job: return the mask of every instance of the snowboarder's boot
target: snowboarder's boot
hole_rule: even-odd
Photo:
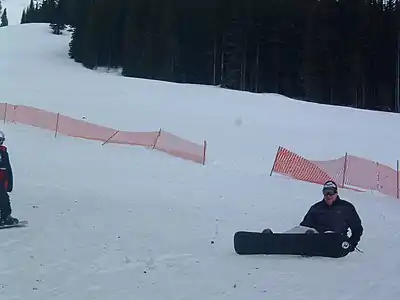
[[[10,215],[6,216],[5,218],[1,218],[0,221],[0,226],[5,225],[12,225],[20,223],[18,219],[13,217]]]
[[[271,229],[267,228],[268,229],[265,229],[261,232],[264,234],[273,234],[273,231]]]

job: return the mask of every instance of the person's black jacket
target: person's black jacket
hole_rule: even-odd
[[[363,227],[359,216],[353,204],[347,201],[342,199],[338,196],[331,206],[325,203],[325,199],[320,201],[311,206],[300,225],[310,227],[315,229],[319,232],[331,231],[344,234],[347,234],[349,227],[351,230],[351,234],[350,241],[353,247],[357,246],[363,233]]]
[[[5,146],[1,145],[0,148],[0,181],[3,186],[4,183],[4,189],[5,187],[6,192],[11,192],[13,189],[13,173],[7,149]]]

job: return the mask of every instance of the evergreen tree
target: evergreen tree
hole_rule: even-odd
[[[32,23],[40,21],[38,19],[37,7],[33,1],[34,0],[30,0],[30,1],[29,5],[25,11],[25,23]]]
[[[23,9],[22,15],[21,17],[20,24],[24,24],[28,22],[27,21],[26,9]]]
[[[77,62],[82,63],[86,61],[84,57],[85,33],[85,28],[88,23],[88,16],[94,4],[93,0],[80,0],[79,5],[78,2],[75,2],[76,6],[72,6],[74,12],[76,13],[72,25],[74,28],[69,46],[69,56]],[[79,10],[75,10],[78,6]],[[77,1],[79,0],[70,0],[73,1]]]
[[[51,22],[49,26],[51,27],[54,34],[58,35],[62,34],[62,32],[66,27],[66,21],[67,21],[65,9],[64,10],[65,1],[63,0],[58,0],[58,2],[52,1],[51,6],[51,12],[49,12],[50,18],[51,18]]]
[[[0,27],[3,27],[8,26],[7,10],[6,8],[5,8],[1,16]]]

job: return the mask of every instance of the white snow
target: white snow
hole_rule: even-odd
[[[342,156],[346,152],[395,167],[400,139],[395,130],[400,127],[400,115],[300,102],[278,95],[258,95],[206,86],[186,85],[129,78],[85,69],[68,58],[69,36],[51,35],[47,24],[27,24],[0,28],[0,53],[0,98],[2,102],[27,105],[48,110],[102,125],[132,131],[152,131],[161,128],[197,143],[208,141],[207,160],[205,166],[139,147],[115,145],[103,146],[98,142],[59,136],[55,138],[51,132],[18,124],[3,124],[0,128],[5,131],[15,178],[15,188],[11,195],[14,216],[30,221],[28,228],[0,230],[0,299],[73,299],[77,300],[140,299],[204,299],[355,300],[397,299],[399,294],[400,263],[399,252],[400,201],[374,192],[360,193],[341,189],[341,196],[354,203],[362,218],[365,231],[359,246],[365,253],[354,252],[343,259],[330,259],[275,256],[238,256],[234,253],[232,239],[236,230],[261,230],[270,226],[274,231],[285,230],[299,224],[310,205],[321,199],[321,186],[269,175],[277,148],[279,144],[309,159],[326,160]]]

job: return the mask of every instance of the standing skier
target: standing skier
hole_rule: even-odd
[[[8,193],[12,191],[13,187],[13,175],[12,168],[10,163],[9,156],[7,149],[3,144],[5,140],[5,134],[0,130],[0,212],[0,225],[10,225],[15,224],[19,222],[19,220],[11,216],[11,208],[9,195]]]

